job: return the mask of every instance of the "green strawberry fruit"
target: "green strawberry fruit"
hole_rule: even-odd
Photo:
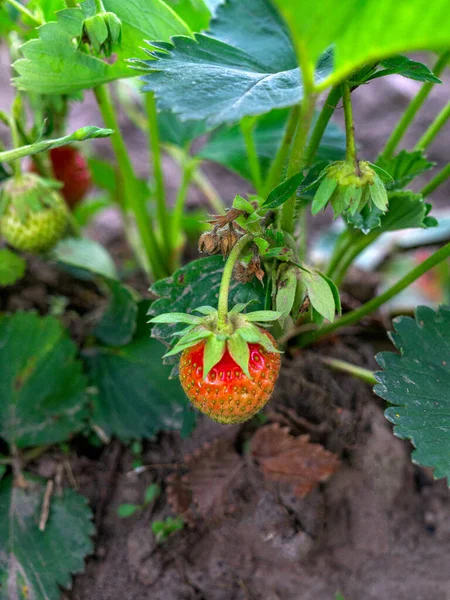
[[[32,253],[40,253],[49,250],[60,240],[66,229],[68,221],[68,210],[63,199],[52,183],[32,173],[26,173],[18,177],[8,179],[1,190],[0,203],[0,232],[8,243],[16,249]]]

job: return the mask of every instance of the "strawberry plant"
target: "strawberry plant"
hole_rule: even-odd
[[[141,517],[159,494],[166,493],[175,515],[151,519],[156,540],[170,543],[200,519],[221,519],[231,513],[233,484],[241,492],[239,474],[255,472],[267,485],[288,485],[298,500],[335,474],[350,447],[338,445],[330,432],[309,421],[310,407],[279,407],[277,382],[286,380],[286,369],[304,356],[373,385],[375,394],[389,403],[385,414],[396,436],[413,442],[413,462],[434,469],[434,477],[450,479],[448,452],[449,306],[418,307],[414,315],[396,316],[390,336],[393,347],[376,355],[381,372],[335,355],[334,350],[372,343],[366,324],[384,332],[377,315],[410,286],[439,270],[434,297],[448,298],[449,236],[432,196],[449,179],[450,167],[435,162],[432,145],[450,118],[450,103],[431,116],[428,95],[448,81],[450,34],[445,1],[378,0],[304,3],[285,0],[136,0],[130,3],[113,0],[5,0],[0,3],[0,34],[10,52],[13,100],[0,116],[5,143],[0,146],[0,289],[0,414],[0,504],[6,517],[0,528],[0,597],[58,598],[92,549],[92,515],[71,476],[41,475],[36,460],[51,451],[66,465],[67,456],[118,443],[140,448],[133,475],[145,473],[145,449],[180,432],[183,439],[192,433],[198,413],[240,432],[232,439],[217,439],[176,464],[178,471],[147,487],[143,502],[123,502],[113,514]],[[387,76],[410,79],[418,89],[376,156],[361,145],[357,102],[365,89],[377,90]],[[362,294],[366,276],[352,282],[356,266],[383,247],[385,263],[402,248],[431,246],[393,281]],[[116,216],[124,251],[102,243],[101,219]],[[94,104],[101,127],[91,125],[83,112],[81,126],[72,127],[73,108],[80,100]],[[238,193],[227,195],[214,180],[212,167],[233,174]],[[428,109],[427,125],[410,146],[401,147],[417,117]],[[190,210],[191,192],[202,198],[203,207]],[[133,154],[130,131],[139,139],[139,152]],[[384,112],[383,96],[378,97],[376,111]],[[95,516],[101,522],[103,503]]]

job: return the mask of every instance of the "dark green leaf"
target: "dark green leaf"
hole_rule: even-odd
[[[12,316],[6,316],[0,322],[0,436],[10,444],[14,443],[21,448],[29,446],[55,443],[67,440],[74,433],[81,430],[87,415],[85,389],[87,383],[82,372],[82,363],[75,358],[77,351],[75,344],[70,340],[57,319],[52,317],[42,318],[33,313],[17,313]]]
[[[450,387],[450,306],[441,306],[436,312],[426,307],[418,307],[416,311],[416,319],[401,317],[394,320],[395,333],[390,336],[400,355],[388,352],[377,354],[377,360],[383,371],[374,374],[378,382],[374,389],[377,394],[394,405],[386,410],[386,417],[395,425],[394,434],[403,439],[410,439],[416,449],[413,453],[414,462],[435,469],[434,474],[436,478],[447,477],[450,486],[450,397],[448,391]]]
[[[197,156],[222,164],[231,170],[236,172],[251,182],[251,172],[247,156],[245,143],[240,126],[236,125],[231,127],[223,127],[213,134],[207,143],[199,152]],[[256,148],[263,176],[267,175],[271,163],[283,138],[289,113],[289,109],[278,109],[258,117],[253,132]],[[316,157],[317,160],[333,161],[342,159],[345,154],[345,135],[338,125],[332,122],[328,126],[321,141]]]
[[[130,503],[120,504],[117,510],[117,513],[120,518],[127,518],[131,516],[137,512],[140,508],[140,506],[133,504]]]
[[[60,585],[68,589],[71,585],[71,575],[84,571],[84,558],[94,550],[91,538],[95,530],[91,521],[92,514],[84,497],[69,489],[64,490],[64,495],[52,495],[49,515],[44,532],[38,529],[41,514],[45,483],[26,475],[27,486],[25,489],[14,485],[10,477],[0,481],[0,552],[0,597],[5,600],[23,599],[44,600],[60,600],[61,594]]]
[[[379,64],[385,69],[378,70],[365,81],[369,81],[381,77],[393,74],[398,74],[411,79],[423,82],[442,83],[432,72],[426,65],[420,62],[414,61],[405,56],[399,55],[384,60]]]
[[[5,286],[12,285],[22,278],[25,273],[26,267],[26,261],[19,255],[6,248],[2,248],[0,251],[0,286]]]
[[[93,421],[108,435],[115,435],[125,441],[141,437],[146,438],[151,437],[161,430],[178,429],[182,427],[186,398],[178,380],[168,380],[171,369],[161,363],[165,348],[159,341],[150,339],[146,316],[149,302],[141,302],[139,306],[138,325],[134,338],[128,345],[117,348],[92,348],[84,354],[91,381],[97,392],[93,399]]]
[[[194,261],[178,270],[172,277],[160,281],[154,284],[151,290],[155,295],[161,297],[152,303],[149,314],[153,316],[173,311],[192,313],[198,306],[205,305],[217,307],[218,295],[224,264],[223,258],[219,256],[212,256]],[[230,307],[240,303],[245,303],[255,299],[254,307],[262,309],[264,305],[264,299],[265,293],[264,289],[258,281],[243,284],[233,281],[230,287],[229,303]],[[157,325],[152,328],[152,336],[171,344],[173,339],[171,336],[174,331],[181,329],[182,325]]]
[[[116,191],[116,170],[111,163],[97,158],[91,157],[88,162],[90,171],[92,176],[93,183],[97,186],[109,192],[113,197]]]
[[[304,175],[300,172],[289,178],[272,190],[262,205],[262,208],[269,209],[277,208],[292,197],[304,179]]]
[[[420,150],[410,152],[406,150],[402,150],[399,154],[387,160],[381,156],[377,160],[377,165],[386,171],[392,178],[393,182],[385,182],[386,189],[391,190],[398,190],[403,188],[416,177],[428,171],[434,167],[435,163],[428,161]]]
[[[14,69],[20,75],[15,78],[15,83],[19,89],[47,94],[66,94],[98,86],[119,78],[136,76],[136,71],[129,67],[127,59],[135,56],[146,40],[169,40],[172,35],[190,35],[190,28],[161,0],[135,0],[131,3],[120,0],[103,0],[105,9],[115,13],[122,22],[122,43],[117,49],[117,61],[107,62],[84,52],[82,46],[73,42],[74,38],[80,39],[84,17],[84,11],[88,12],[89,2],[82,3],[80,8],[70,8],[57,13],[57,22],[48,23],[38,29],[39,38],[28,42],[21,47],[24,58],[14,62]]]
[[[238,121],[245,116],[265,113],[273,109],[291,106],[301,99],[303,90],[295,53],[285,24],[268,0],[229,0],[226,4],[219,6],[207,35],[197,34],[194,39],[176,36],[172,40],[172,45],[165,43],[153,43],[159,50],[150,53],[157,61],[146,61],[147,68],[150,73],[144,76],[145,89],[155,91],[160,110],[170,110],[179,115],[182,120],[204,120],[209,126]],[[317,65],[316,81],[322,81],[331,71],[331,57],[327,53]]]
[[[91,272],[105,277],[109,279],[117,279],[117,272],[112,258],[105,248],[97,242],[86,238],[66,238],[59,242],[55,248],[51,251],[51,257],[59,262]]]
[[[181,121],[173,112],[163,111],[158,114],[158,125],[160,138],[163,143],[171,144],[181,148],[186,148],[193,140],[202,135],[208,130],[204,122],[191,120],[189,121]]]
[[[111,280],[107,280],[106,283],[110,290],[110,296],[108,305],[100,321],[95,328],[93,333],[102,343],[112,346],[121,346],[130,342],[133,336],[136,326],[137,304],[130,290],[118,282]]]

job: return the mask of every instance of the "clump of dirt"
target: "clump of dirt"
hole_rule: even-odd
[[[203,417],[191,437],[183,441],[179,435],[165,433],[145,447],[144,462],[148,466],[139,476],[132,471],[132,457],[118,442],[105,449],[101,458],[73,457],[72,466],[82,492],[87,494],[96,513],[97,533],[96,555],[88,560],[85,574],[78,576],[69,597],[73,600],[118,598],[164,600],[202,599],[207,600],[290,600],[294,599],[331,600],[339,590],[347,600],[405,599],[444,600],[450,588],[450,576],[446,562],[450,547],[450,507],[444,482],[434,483],[426,470],[411,466],[409,445],[394,437],[380,405],[368,385],[332,371],[320,362],[320,352],[374,367],[371,351],[339,345],[302,352],[284,363],[276,393],[265,414],[269,422],[254,421],[242,427],[218,425]],[[308,441],[340,456],[341,464],[330,479],[302,498],[289,483],[267,479],[252,453],[252,433],[271,427],[279,431],[288,427],[291,437],[309,436]],[[151,522],[174,514],[172,505],[183,500],[183,484],[198,501],[189,496],[185,528],[158,545],[151,531]],[[163,494],[151,505],[127,519],[120,519],[116,513],[120,503],[141,503],[145,489],[152,481],[162,484]]]

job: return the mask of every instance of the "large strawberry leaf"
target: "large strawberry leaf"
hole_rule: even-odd
[[[377,159],[377,165],[387,172],[392,177],[392,181],[386,181],[385,185],[388,190],[395,190],[402,189],[416,177],[428,171],[434,167],[436,163],[428,161],[421,150],[412,151],[402,150],[400,153],[393,157],[387,159],[381,156]]]
[[[224,126],[215,132],[204,147],[199,152],[199,157],[217,162],[236,172],[243,177],[251,181],[251,174],[243,135],[239,124],[228,127]],[[286,127],[289,109],[277,109],[257,118],[253,133],[256,149],[260,162],[262,174],[266,175],[283,137]],[[330,123],[325,132],[317,152],[317,159],[330,161],[341,160],[345,154],[345,133],[334,123]]]
[[[95,391],[93,399],[93,421],[108,435],[115,435],[124,440],[153,437],[159,430],[180,429],[183,423],[187,401],[178,380],[169,380],[171,368],[161,363],[165,348],[156,340],[150,340],[146,314],[148,309],[148,302],[140,303],[135,336],[129,344],[118,348],[102,347],[91,348],[85,352],[86,365]]]
[[[161,0],[135,0],[131,3],[120,0],[104,0],[105,9],[113,12],[122,20],[122,41],[120,47],[116,49],[118,59],[114,62],[109,62],[85,53],[78,41],[81,35],[83,19],[94,10],[93,0],[87,0],[78,8],[68,8],[57,13],[57,21],[48,23],[38,29],[39,39],[29,41],[21,47],[24,58],[14,62],[14,68],[18,75],[14,81],[18,88],[30,92],[49,94],[67,94],[94,87],[119,78],[136,76],[136,71],[128,67],[127,59],[136,55],[145,40],[169,40],[172,35],[190,35],[190,28]]]
[[[207,35],[202,34],[196,35],[195,39],[177,36],[172,39],[172,44],[162,43],[154,44],[160,51],[150,51],[150,55],[158,60],[144,62],[150,74],[144,76],[145,89],[155,91],[160,109],[173,111],[183,120],[193,119],[206,121],[209,126],[238,121],[244,116],[262,114],[274,109],[293,105],[301,99],[303,88],[294,50],[285,24],[268,0],[230,0],[218,8]],[[332,67],[330,54],[325,54],[318,62],[315,81],[320,82],[330,73]]]
[[[105,280],[105,284],[109,287],[110,295],[108,304],[103,314],[101,319],[94,329],[93,334],[104,344],[112,346],[120,346],[130,342],[136,329],[136,320],[138,308],[136,301],[130,289],[116,281],[112,280]]]
[[[17,313],[12,316],[5,316],[0,323],[0,437],[10,444],[14,444],[21,448],[34,445],[49,444],[67,440],[73,433],[82,429],[86,415],[85,377],[82,372],[82,363],[75,358],[77,348],[67,335],[57,319],[50,317],[42,318],[33,313]]]
[[[25,599],[42,600],[59,600],[61,596],[59,586],[70,587],[71,575],[84,571],[84,558],[94,550],[91,538],[94,532],[91,512],[84,497],[69,489],[65,490],[63,496],[55,495],[51,498],[49,514],[44,532],[39,530],[39,524],[45,487],[44,483],[34,478],[26,476],[27,488],[15,487],[10,477],[0,481],[0,569],[0,599],[5,600]]]
[[[193,261],[175,272],[173,276],[155,283],[150,290],[159,298],[151,304],[149,315],[154,317],[160,314],[172,312],[191,313],[198,307],[207,305],[217,307],[218,297],[224,264],[222,256],[212,256]],[[243,284],[233,280],[230,287],[229,300],[230,309],[233,305],[253,301],[252,310],[264,309],[265,290],[256,278],[252,282]],[[173,333],[183,328],[184,325],[155,324],[152,330],[152,336],[164,341],[171,346],[174,342]]]
[[[413,459],[418,464],[434,468],[435,478],[447,477],[450,485],[450,306],[441,306],[436,312],[427,307],[417,307],[416,318],[404,317],[397,318],[394,322],[395,332],[390,336],[400,354],[385,352],[377,355],[377,360],[383,371],[374,374],[378,382],[374,389],[375,393],[394,405],[386,410],[386,417],[395,425],[394,434],[403,439],[410,439],[414,446]]]
[[[323,0],[309,3],[302,10],[297,2],[290,0],[274,0],[274,4],[278,7],[288,23],[303,62],[311,69],[325,50],[331,46],[334,50],[333,69],[319,87],[323,89],[344,79],[356,69],[366,64],[374,63],[399,53],[417,50],[433,50],[440,51],[450,47],[450,21],[448,17],[448,0],[435,0],[431,3],[427,0],[395,0],[367,0],[356,5],[354,0],[342,0],[338,3],[334,0]]]

